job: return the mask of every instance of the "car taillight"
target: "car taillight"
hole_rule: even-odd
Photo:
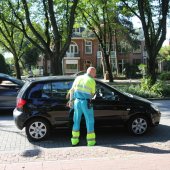
[[[21,98],[20,98],[18,99],[17,100],[17,106],[15,107],[20,108],[24,108],[22,107],[26,104],[26,100],[25,100]]]

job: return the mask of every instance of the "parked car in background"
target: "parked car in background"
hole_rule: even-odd
[[[20,91],[17,97],[17,104],[13,114],[16,126],[20,129],[23,129],[25,126],[26,133],[28,138],[35,141],[41,140],[47,137],[50,133],[51,128],[64,127],[68,127],[69,124],[72,124],[73,110],[71,110],[69,114],[69,108],[65,106],[67,102],[66,95],[72,86],[75,77],[69,76],[54,76],[50,77],[45,77],[37,78],[33,80],[27,81]],[[92,101],[94,107],[95,125],[97,127],[112,126],[119,125],[126,126],[132,134],[139,136],[145,134],[150,127],[158,125],[160,121],[161,114],[158,108],[151,102],[143,98],[126,93],[121,92],[105,83],[97,79],[96,80],[96,93]]]
[[[6,74],[0,73],[0,109],[14,109],[16,105],[16,98],[18,94],[18,92],[24,84],[25,83],[21,80],[15,78]]]
[[[86,74],[86,71],[84,70],[82,71],[77,72],[72,75],[72,76],[76,77],[74,76],[78,76]],[[103,76],[99,74],[96,74],[96,78],[103,78]]]
[[[84,70],[82,71],[80,71],[73,74],[73,76],[76,76],[83,75],[87,72]]]

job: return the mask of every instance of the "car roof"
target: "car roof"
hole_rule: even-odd
[[[60,75],[58,76],[48,76],[38,77],[28,78],[27,81],[35,83],[33,82],[36,82],[48,81],[63,80],[73,80],[78,76],[70,75]],[[97,82],[102,82],[103,83],[100,79],[95,78],[95,80],[99,81]]]
[[[63,75],[59,76],[52,76],[38,77],[29,78],[26,80],[33,82],[47,81],[60,80],[73,80],[77,77],[73,76],[66,75]]]
[[[0,77],[12,77],[8,75],[3,73],[0,73]]]

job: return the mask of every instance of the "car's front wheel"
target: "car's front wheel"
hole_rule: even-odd
[[[142,135],[147,132],[147,131],[149,127],[149,125],[148,118],[144,116],[138,115],[133,117],[132,117],[128,123],[128,128],[129,130],[132,134],[137,136]]]
[[[50,133],[50,127],[49,123],[45,120],[40,118],[35,118],[37,119],[34,119],[30,121],[26,124],[26,134],[28,138],[29,139],[33,141],[37,141],[42,140],[48,137]]]

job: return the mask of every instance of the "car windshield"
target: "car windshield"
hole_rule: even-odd
[[[125,92],[122,93],[129,97],[133,98],[133,95]]]

